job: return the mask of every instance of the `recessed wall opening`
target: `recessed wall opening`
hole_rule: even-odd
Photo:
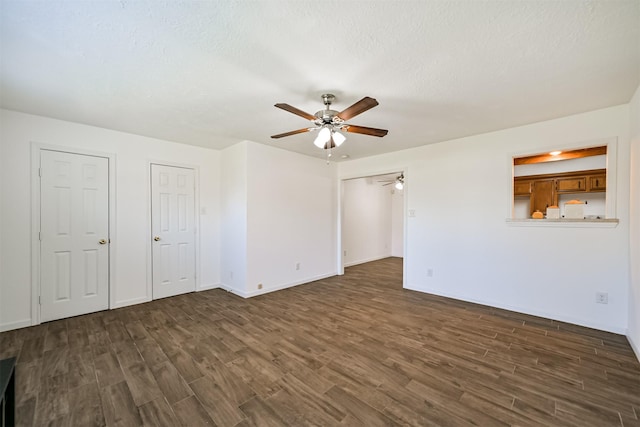
[[[567,148],[554,148],[544,152],[515,156],[512,160],[512,199],[511,214],[513,219],[581,220],[599,220],[615,218],[615,204],[613,200],[615,184],[615,144],[606,142],[598,145]]]

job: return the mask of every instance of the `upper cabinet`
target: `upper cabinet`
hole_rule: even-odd
[[[544,213],[547,207],[557,205],[561,194],[576,194],[606,191],[606,169],[596,169],[552,174],[521,176],[514,178],[514,196],[529,196],[530,200],[530,215],[538,210]]]
[[[583,192],[587,191],[587,179],[584,175],[579,177],[556,178],[556,188],[559,193],[564,193]]]
[[[532,180],[523,179],[521,180],[516,180],[514,183],[514,195],[518,196],[525,195],[530,195],[532,190]]]

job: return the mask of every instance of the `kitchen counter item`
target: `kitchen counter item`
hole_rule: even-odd
[[[546,210],[546,218],[549,219],[560,219],[560,208],[557,206],[548,206]]]
[[[584,219],[584,202],[573,200],[565,203],[565,210],[564,217],[568,219]]]

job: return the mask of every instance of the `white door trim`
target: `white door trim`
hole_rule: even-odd
[[[109,248],[109,309],[113,308],[115,303],[115,256],[117,244],[116,233],[116,212],[115,199],[116,191],[115,184],[116,158],[115,154],[86,150],[77,148],[31,142],[31,265],[31,325],[37,325],[41,323],[40,306],[39,302],[40,296],[40,273],[41,269],[40,260],[40,242],[39,237],[41,216],[40,207],[40,199],[41,195],[39,169],[40,171],[40,155],[42,150],[46,150],[108,158],[109,188],[108,194],[109,204],[109,237],[111,241]]]
[[[148,221],[147,228],[147,240],[148,244],[146,245],[147,273],[146,294],[149,302],[153,299],[153,279],[152,260],[153,256],[152,233],[152,208],[151,203],[152,191],[151,168],[153,164],[161,166],[177,167],[194,170],[194,217],[195,235],[194,239],[195,251],[195,292],[199,292],[201,283],[200,264],[200,214],[199,167],[195,165],[159,160],[147,159],[146,187],[147,195],[147,217]]]

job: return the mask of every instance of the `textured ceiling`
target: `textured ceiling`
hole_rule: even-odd
[[[334,109],[339,111],[365,96],[375,97],[381,105],[349,121],[353,124],[390,129],[386,138],[349,134],[345,145],[335,150],[334,159],[346,155],[357,158],[525,124],[629,102],[640,81],[640,1],[479,1],[175,1],[143,0],[100,1],[0,1],[1,107],[9,109],[189,144],[219,149],[244,139],[321,157],[325,154],[312,144],[314,134],[302,134],[275,141],[270,135],[309,126],[305,119],[272,107],[277,102],[287,103],[313,114],[322,108],[321,93],[335,93]]]

